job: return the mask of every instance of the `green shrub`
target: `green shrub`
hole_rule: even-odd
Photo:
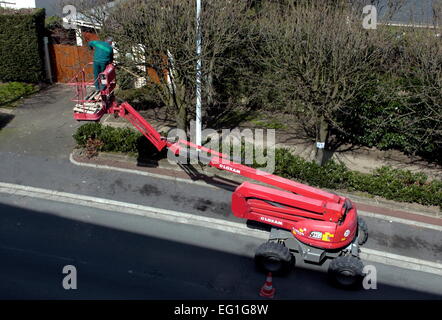
[[[103,145],[99,151],[105,151],[129,153],[137,153],[137,139],[142,135],[128,128],[115,128],[107,126],[103,126],[99,123],[87,123],[79,128],[74,135],[74,138],[79,146],[85,146],[89,138],[93,139],[97,139],[103,142]]]
[[[351,191],[359,191],[389,199],[401,202],[412,202],[427,205],[434,205],[442,208],[442,181],[435,180],[430,182],[425,174],[419,173],[415,173],[405,170],[394,169],[390,167],[383,167],[374,171],[372,174],[366,174],[349,170],[343,165],[330,160],[325,166],[319,166],[314,162],[307,161],[290,153],[288,149],[277,149],[275,153],[276,170],[275,174],[321,188],[336,189]]]
[[[0,81],[6,82],[9,81],[19,81],[23,82],[36,83],[44,80],[43,38],[45,31],[45,9],[30,10],[28,9],[22,10],[0,9]]]
[[[9,104],[23,97],[33,93],[37,91],[36,86],[30,84],[26,84],[17,82],[9,82],[11,83],[0,84],[0,106]]]
[[[96,139],[99,134],[100,134],[102,126],[100,123],[91,122],[81,126],[77,130],[73,136],[77,144],[77,145],[82,146],[82,147],[86,145],[87,141],[89,138],[94,139]]]
[[[47,16],[45,20],[45,28],[49,30],[60,28],[63,26],[63,19],[57,16]]]
[[[156,159],[163,156],[163,154],[159,153],[151,143],[140,133],[128,128],[116,128],[108,126],[104,126],[99,123],[88,123],[79,127],[73,136],[77,144],[82,147],[86,146],[89,139],[97,140],[102,142],[97,151],[110,152],[130,153],[135,154],[141,159]]]

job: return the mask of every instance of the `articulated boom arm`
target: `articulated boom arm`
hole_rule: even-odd
[[[310,216],[312,218],[337,222],[341,217],[343,213],[343,209],[344,199],[336,195],[299,183],[271,174],[240,164],[222,159],[214,157],[209,164],[210,165],[219,169],[224,170],[274,186],[284,190],[282,191],[249,183],[244,183],[241,187],[248,190],[248,198],[264,199],[269,202],[283,204],[290,204],[290,209],[299,213],[302,211],[304,216]],[[318,215],[313,213],[321,213],[323,217],[318,217]],[[253,205],[253,201],[248,203]],[[262,195],[267,194],[265,198]]]
[[[249,183],[244,183],[238,190],[247,190],[247,197],[256,199],[249,202],[250,206],[255,207],[258,201],[266,201],[274,203],[286,204],[290,204],[285,213],[295,215],[301,215],[320,220],[333,221],[337,222],[342,216],[344,212],[343,208],[345,199],[337,195],[259,170],[230,160],[230,156],[202,146],[197,145],[182,139],[176,142],[172,142],[163,137],[129,104],[126,102],[118,106],[114,106],[110,108],[109,113],[113,113],[126,119],[130,122],[161,152],[165,147],[177,155],[185,155],[191,149],[198,154],[200,159],[204,159],[207,164],[218,169],[234,173],[278,188],[283,190],[264,187]],[[258,212],[268,209],[269,203],[260,203]],[[278,214],[283,216],[284,210],[278,209]]]
[[[181,140],[170,146],[169,149],[172,149],[177,155],[182,148],[181,144],[203,151],[212,155],[209,161],[209,165],[218,169],[227,171],[274,186],[293,193],[320,200],[340,203],[342,199],[337,195],[287,179],[256,169],[231,161],[229,156],[207,148],[193,144],[187,141]],[[200,155],[201,158],[204,155]]]
[[[167,145],[167,141],[143,118],[129,103],[125,102],[119,106],[111,108],[110,112],[115,114],[126,119],[139,131],[160,151],[164,149]]]

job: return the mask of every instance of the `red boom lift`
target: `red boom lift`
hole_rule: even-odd
[[[76,87],[74,118],[80,121],[99,121],[104,114],[110,113],[127,119],[160,151],[166,148],[178,155],[186,153],[189,148],[203,151],[210,156],[206,160],[210,166],[246,177],[267,184],[271,187],[245,182],[238,186],[232,195],[232,211],[235,216],[255,222],[255,226],[265,226],[270,229],[269,240],[256,249],[255,261],[262,269],[276,273],[285,273],[298,257],[307,263],[322,265],[328,262],[328,272],[334,282],[344,286],[356,286],[363,277],[363,264],[359,258],[360,246],[367,242],[368,232],[365,222],[357,214],[355,206],[347,198],[277,176],[231,161],[229,156],[184,140],[170,141],[163,137],[131,106],[126,102],[119,104],[115,101],[114,91],[116,84],[116,73],[114,64],[109,64],[98,80],[104,86],[104,90],[87,92],[92,84],[85,81],[85,74],[82,70],[71,83]]]

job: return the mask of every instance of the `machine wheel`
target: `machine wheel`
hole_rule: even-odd
[[[290,265],[293,264],[295,258],[291,254],[287,247],[280,243],[270,242],[266,242],[259,246],[256,251],[255,256],[255,261],[259,269],[260,269],[266,272],[271,272],[275,274],[282,274],[286,273],[289,269]]]
[[[360,217],[358,217],[358,243],[359,245],[363,245],[367,242],[368,238],[368,228],[366,224],[365,220]]]
[[[356,257],[350,255],[348,256],[340,256],[332,260],[329,266],[328,271],[329,276],[333,283],[339,286],[347,288],[354,288],[361,284],[361,281],[363,277],[363,270],[364,266],[361,260]]]

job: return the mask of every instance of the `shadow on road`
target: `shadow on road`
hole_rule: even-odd
[[[216,237],[220,237],[219,231],[193,232],[195,238],[201,237],[201,246],[167,240],[167,230],[164,231],[164,239],[104,226],[112,217],[111,213],[103,211],[100,225],[82,221],[73,220],[46,213],[0,204],[0,298],[5,299],[199,299],[259,299],[258,292],[264,281],[264,275],[255,270],[252,258],[205,247],[204,232]],[[325,273],[306,269],[297,268],[287,277],[274,277],[274,284],[278,299],[440,299],[440,296],[378,282],[378,290],[345,291],[330,286]],[[62,271],[67,264],[77,267],[78,290],[64,290],[62,286],[64,275]],[[122,215],[122,229],[134,224],[141,228],[155,221],[136,216]],[[79,219],[90,220],[90,216],[82,215]],[[185,225],[178,225],[179,228],[195,228]],[[234,235],[225,241],[235,241]]]
[[[14,118],[15,116],[10,114],[2,113],[0,111],[0,130],[7,126]]]

